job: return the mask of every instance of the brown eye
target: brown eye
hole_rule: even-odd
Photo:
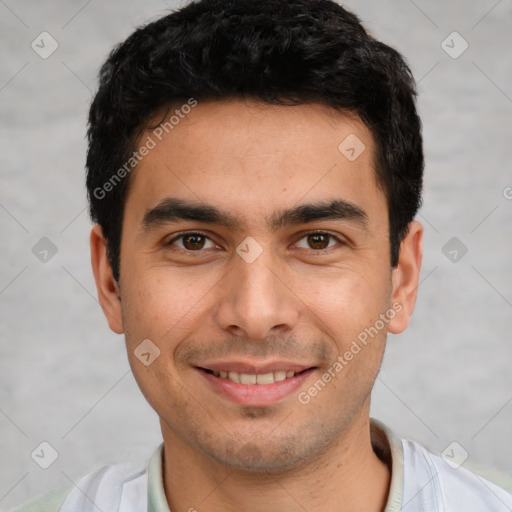
[[[169,241],[169,245],[174,245],[176,241],[182,242],[179,244],[177,244],[179,248],[189,251],[199,251],[202,249],[215,247],[215,244],[206,236],[199,233],[185,233],[176,237]],[[211,243],[211,247],[204,247],[207,241]]]
[[[315,249],[323,249],[327,248],[329,241],[329,237],[328,235],[320,234],[311,234],[313,235],[308,235],[308,242],[311,247]]]
[[[201,249],[204,245],[204,237],[200,235],[197,235],[193,234],[191,235],[187,235],[183,237],[183,244],[186,249],[192,250],[196,250]]]
[[[315,232],[304,235],[300,240],[306,240],[306,246],[302,245],[302,248],[309,249],[317,250],[319,251],[327,249],[331,247],[336,244],[330,244],[330,240],[341,242],[338,238],[328,233],[320,232]]]

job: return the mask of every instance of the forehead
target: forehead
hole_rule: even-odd
[[[218,205],[224,210],[238,210],[239,216],[245,219],[252,213],[260,216],[263,210],[269,214],[276,210],[272,206],[285,206],[331,198],[341,198],[366,210],[377,200],[382,203],[385,199],[377,185],[374,167],[374,142],[371,132],[356,115],[340,112],[321,104],[281,106],[246,100],[198,102],[193,108],[182,109],[177,104],[153,117],[151,125],[141,137],[137,147],[147,144],[152,147],[132,172],[128,201],[135,208],[143,204],[143,209],[153,208],[167,196],[178,197],[199,202]],[[140,223],[144,212],[140,211],[138,217]]]

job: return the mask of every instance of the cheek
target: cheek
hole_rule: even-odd
[[[381,276],[375,276],[371,279],[355,269],[343,269],[325,279],[302,278],[300,286],[300,296],[304,302],[320,321],[319,328],[323,330],[327,330],[327,334],[336,341],[340,351],[349,343],[367,328],[373,326],[378,319],[380,314],[386,311],[389,306],[391,287]]]
[[[204,295],[206,283],[200,279],[190,281],[184,276],[178,277],[174,271],[171,275],[162,269],[154,269],[146,272],[139,279],[132,274],[131,279],[124,292],[122,300],[125,320],[130,328],[130,332],[157,340],[167,339],[172,331],[174,338],[187,322],[189,316],[194,314],[194,308],[200,307],[201,299]]]
[[[328,368],[323,368],[319,379],[328,382],[329,392],[321,395],[328,401],[328,395],[335,396],[340,405],[348,409],[357,408],[370,392],[381,364],[384,352],[388,326],[395,314],[390,305],[390,288],[384,284],[374,283],[354,275],[353,278],[346,277],[337,281],[332,281],[323,287],[323,292],[313,291],[313,302],[309,305],[315,313],[314,320],[332,341],[334,357]],[[319,382],[315,389],[304,390],[309,397],[318,392],[324,385]],[[383,321],[381,315],[385,315]]]
[[[163,410],[167,408],[181,410],[183,405],[178,399],[182,393],[183,382],[172,361],[172,357],[177,345],[188,333],[185,326],[189,319],[188,314],[200,296],[198,291],[191,291],[184,288],[178,293],[180,283],[175,279],[166,279],[153,269],[139,274],[131,272],[129,282],[123,290],[123,320],[126,326],[125,337],[129,362],[136,380],[146,399],[155,410]]]

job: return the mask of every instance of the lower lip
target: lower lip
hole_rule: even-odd
[[[313,367],[290,378],[270,384],[263,385],[253,384],[243,384],[234,382],[227,378],[218,377],[201,369],[198,370],[202,376],[214,389],[218,393],[241,405],[254,406],[266,406],[277,402],[295,392],[314,371]]]

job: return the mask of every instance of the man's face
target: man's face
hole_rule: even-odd
[[[107,313],[112,327],[117,319],[125,333],[129,360],[139,386],[160,417],[164,439],[231,467],[268,471],[293,467],[322,453],[368,415],[370,392],[381,363],[387,333],[399,320],[388,314],[383,329],[379,317],[390,311],[397,294],[392,280],[386,197],[377,185],[373,167],[375,146],[370,132],[358,118],[348,117],[320,105],[289,107],[231,101],[200,103],[160,141],[150,130],[139,139],[142,145],[150,134],[156,145],[134,170],[124,212],[121,252],[121,314]],[[234,223],[225,226],[222,218],[184,219],[173,208],[175,200],[211,207],[227,214]],[[340,200],[337,218],[329,218],[314,208],[300,209],[300,205],[328,205]],[[353,147],[356,136],[366,149],[353,160]],[[350,147],[337,147],[349,136]],[[359,342],[362,331],[367,333],[366,344]],[[285,211],[299,208],[295,215],[282,215]],[[332,377],[318,384],[327,371]],[[352,349],[353,358],[343,356]]]

